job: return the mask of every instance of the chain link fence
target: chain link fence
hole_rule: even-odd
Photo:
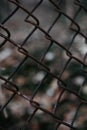
[[[86,61],[87,55],[87,21],[87,17],[86,1],[74,0],[46,0],[48,1],[43,0],[29,1],[25,0],[25,2],[21,0],[7,0],[8,4],[10,8],[8,16],[4,18],[1,22],[0,27],[0,130],[12,130],[16,129],[25,130],[72,130],[86,130],[87,128],[87,80],[87,71],[86,69],[87,65]]]

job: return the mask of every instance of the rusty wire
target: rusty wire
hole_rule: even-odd
[[[55,8],[57,15],[52,24],[48,26],[50,27],[48,29],[46,32],[41,26],[40,28],[40,23],[38,19],[34,14],[34,10],[35,12],[43,2],[45,0],[40,0],[32,10],[33,11],[28,11],[22,4],[19,0],[9,0],[7,1],[16,6],[15,8],[7,18],[0,24],[0,28],[5,31],[7,35],[4,35],[1,31],[0,33],[0,37],[4,39],[2,43],[0,43],[0,48],[1,48],[7,44],[7,42],[8,42],[14,46],[17,50],[17,51],[23,55],[25,56],[13,72],[12,71],[10,75],[7,79],[1,75],[0,74],[0,79],[4,81],[4,82],[2,85],[2,87],[11,92],[12,92],[12,95],[2,107],[1,105],[0,112],[1,113],[15,97],[17,95],[23,98],[28,101],[35,110],[33,112],[27,119],[23,129],[22,127],[21,130],[22,130],[26,129],[26,125],[29,125],[30,122],[37,112],[39,110],[43,111],[46,114],[50,116],[54,119],[56,125],[54,129],[57,130],[58,130],[61,125],[68,126],[66,127],[73,130],[77,130],[77,127],[74,126],[74,123],[76,119],[80,109],[82,105],[87,105],[87,101],[80,95],[81,91],[82,85],[78,93],[67,87],[67,83],[65,83],[62,79],[62,77],[66,69],[73,59],[75,62],[80,64],[83,70],[83,73],[86,73],[85,69],[87,66],[86,62],[87,52],[84,56],[83,61],[76,57],[72,54],[71,50],[70,50],[76,37],[79,35],[86,39],[87,39],[87,37],[80,28],[79,24],[76,21],[76,19],[78,15],[82,10],[86,13],[87,13],[87,9],[82,4],[79,0],[75,0],[74,3],[78,8],[78,9],[75,13],[73,18],[72,18],[65,13],[62,9],[62,5],[61,7],[63,1],[58,0],[57,2],[52,1],[54,0],[49,0],[49,4],[50,4]],[[45,75],[43,79],[36,88],[33,92],[32,95],[28,96],[25,94],[20,92],[20,90],[18,86],[10,80],[13,78],[13,77],[21,67],[21,66],[25,64],[25,62],[27,59],[31,59],[35,62],[39,69],[43,70],[45,73]],[[45,80],[49,78],[50,75],[52,78],[56,78],[58,82],[57,83],[60,88],[61,88],[60,95],[57,100],[54,106],[53,111],[50,111],[45,108],[41,106],[39,102],[34,101],[34,97],[36,96],[38,92]],[[8,28],[5,27],[6,22],[10,21],[11,17],[13,17],[15,13],[16,14],[19,9],[20,9],[26,13],[27,15],[27,16],[24,21],[32,25],[33,27],[33,29],[26,37],[22,42],[21,44],[20,44],[16,42],[11,39],[11,34]],[[57,110],[60,106],[61,99],[64,93],[66,93],[67,92],[71,93],[77,97],[78,101],[76,111],[72,121],[70,124],[64,121],[55,115]],[[68,58],[68,59],[64,67],[59,75],[55,75],[47,65],[45,65],[44,60],[46,55],[54,44],[56,45],[63,50],[66,54]],[[24,47],[29,39],[33,34],[36,30],[38,30],[42,32],[44,34],[44,38],[50,42],[50,43],[47,47],[43,55],[40,60],[37,59],[28,52]],[[63,16],[71,22],[69,28],[74,34],[70,42],[68,47],[66,47],[62,44],[55,40],[50,34],[50,33],[54,26],[58,21],[61,17],[62,16]],[[30,17],[34,20],[32,21],[29,20]]]

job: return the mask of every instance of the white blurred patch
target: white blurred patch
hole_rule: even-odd
[[[76,85],[82,85],[82,84],[84,81],[84,77],[82,76],[78,76],[80,77],[76,77],[73,81]]]
[[[55,57],[55,54],[52,52],[48,52],[46,56],[45,55],[45,59],[48,61],[52,61]]]
[[[57,83],[57,79],[55,79],[51,82],[50,86],[46,92],[47,95],[51,97],[52,96],[53,96],[57,88],[58,88]]]
[[[85,39],[82,37],[78,35],[75,40],[75,41],[77,44],[78,50],[82,53],[80,54],[85,55],[87,52],[87,44],[85,43]]]
[[[52,89],[48,89],[50,90],[47,90],[46,94],[49,96],[53,96],[54,92],[54,90]]]
[[[0,61],[4,60],[5,59],[9,56],[11,55],[12,51],[11,49],[8,48],[4,49],[4,50],[0,52]]]
[[[34,76],[33,81],[33,82],[37,83],[35,82],[40,82],[44,77],[45,75],[43,71],[42,71],[38,73]]]
[[[82,88],[82,92],[85,94],[87,94],[87,85],[86,85]]]

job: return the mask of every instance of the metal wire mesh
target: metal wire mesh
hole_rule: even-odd
[[[61,0],[48,0],[48,5],[50,5],[52,10],[53,10],[55,15],[53,17],[52,15],[52,20],[50,23],[49,20],[44,22],[45,27],[47,23],[49,26],[47,30],[43,25],[35,12],[43,5],[44,1],[45,0],[40,0],[35,2],[31,11],[25,6],[23,5],[22,1],[16,0],[8,0],[12,7],[12,10],[10,14],[1,22],[0,27],[1,30],[0,35],[0,48],[1,50],[8,45],[13,46],[10,48],[16,51],[13,51],[13,52],[15,56],[17,52],[17,57],[19,57],[17,65],[13,65],[15,66],[13,70],[10,69],[10,73],[8,77],[3,76],[1,72],[0,77],[1,83],[1,89],[5,92],[3,92],[6,97],[5,103],[1,103],[0,114],[2,114],[8,107],[16,98],[18,96],[23,99],[28,105],[32,107],[32,112],[30,112],[27,116],[23,125],[21,129],[21,130],[30,129],[35,129],[33,128],[29,128],[27,127],[31,124],[38,114],[37,114],[39,111],[42,112],[42,117],[44,118],[48,118],[49,122],[51,122],[52,126],[53,129],[58,130],[66,130],[70,129],[75,130],[83,128],[84,130],[84,126],[83,122],[87,121],[86,112],[87,102],[85,97],[82,93],[83,88],[86,84],[86,66],[87,68],[86,62],[87,52],[83,55],[80,54],[80,51],[78,51],[78,45],[82,44],[86,46],[87,37],[85,31],[80,27],[82,27],[80,23],[77,19],[78,18],[80,13],[84,12],[86,17],[87,10],[84,4],[79,0],[74,0],[72,5],[76,6],[73,16],[70,16],[70,12],[66,13],[63,8],[63,5],[65,1]],[[44,72],[44,76],[40,81],[39,83],[36,83],[34,88],[31,93],[26,94],[26,92],[22,91],[19,85],[15,82],[14,78],[18,75],[19,70],[28,76],[28,71],[24,72],[23,66],[25,66],[26,62],[29,61],[29,60],[33,62],[33,63],[36,67],[36,71],[39,72]],[[23,21],[19,21],[24,23],[25,24],[26,22],[28,30],[27,32],[27,36],[25,36],[25,38],[21,36],[23,40],[20,42],[17,41],[15,37],[15,32],[12,36],[12,32],[10,30],[11,26],[15,26],[10,23],[11,19],[15,17],[15,15],[19,13],[19,9],[23,12],[25,17]],[[55,91],[54,96],[56,95],[56,99],[54,101],[51,99],[55,98],[50,96],[51,100],[47,102],[47,103],[51,105],[51,109],[50,109],[42,104],[43,97],[43,95],[41,99],[37,100],[37,96],[40,90],[43,86],[48,86],[50,85],[46,82],[50,79],[56,79],[57,81],[56,86],[57,84],[57,88]],[[79,87],[75,86],[74,81],[70,75],[69,76],[69,81],[65,80],[67,76],[67,74],[66,76],[67,68],[74,63],[74,67],[71,69],[73,73],[79,69],[82,74],[84,77],[84,81],[82,81],[80,86]],[[63,41],[58,41],[58,39],[60,39],[60,35],[55,33],[56,34],[50,33],[54,30],[56,23],[59,28],[60,28],[60,24],[57,23],[63,19],[63,22],[62,26],[65,24],[66,25],[68,29],[68,33],[66,30],[67,41],[64,41],[66,43],[62,43]],[[56,65],[54,61],[53,69],[50,65],[49,66],[46,62],[46,58],[52,47],[54,47],[54,51],[56,50],[56,55],[59,55],[58,60],[56,57]],[[31,54],[33,53],[29,51],[30,46],[34,49],[38,49],[40,44],[43,44],[44,50],[43,52],[42,49],[38,56]],[[38,31],[41,35],[41,40],[40,38],[38,43],[36,40],[32,42],[36,43],[35,44],[35,48],[30,42],[29,44],[29,40]],[[80,43],[76,44],[76,39],[77,37],[81,37],[81,39],[85,39],[85,42],[79,41],[81,44]],[[69,118],[65,115],[68,115],[69,111],[72,111],[73,114],[70,115],[71,119],[66,119]],[[63,30],[63,26],[60,30],[59,33]],[[59,35],[56,37],[58,38],[56,41],[55,35]],[[9,96],[6,96],[6,93],[9,93]],[[65,60],[62,55],[66,56]],[[2,126],[2,124],[0,129],[1,129],[5,126]],[[68,106],[67,113],[66,110],[65,110]],[[42,17],[46,17],[46,13],[45,15]],[[25,29],[20,30],[23,32],[24,30]],[[76,78],[74,74],[73,76],[75,78]],[[51,11],[49,14],[51,15]],[[63,37],[63,33],[62,35],[61,37]],[[9,23],[10,27],[8,25]],[[30,86],[30,84],[27,85]],[[45,7],[44,10],[45,12]],[[86,25],[85,28],[86,30]],[[3,62],[1,65],[2,66]],[[85,120],[80,120],[83,119]]]

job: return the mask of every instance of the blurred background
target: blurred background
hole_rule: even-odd
[[[7,17],[16,7],[16,5],[12,3],[7,0],[2,0],[0,3],[0,23],[9,30],[11,36],[10,38],[18,44],[23,46],[32,56],[38,60],[41,60],[47,48],[50,44],[50,42],[38,28],[25,43],[27,44],[23,44],[28,34],[34,29],[33,25],[24,21],[27,16],[26,12],[20,9],[6,22],[4,21]],[[32,113],[34,109],[28,101],[19,96],[15,96],[15,97],[0,114],[0,130],[18,130],[22,127],[24,127],[24,130],[53,130],[56,124],[54,120],[48,115],[47,115],[42,111],[38,110],[29,125],[25,122]],[[42,27],[46,31],[57,41],[62,45],[68,49],[71,41],[74,35],[74,32],[70,30],[69,25],[70,27],[70,21],[65,16],[61,16],[59,20],[55,24],[49,32],[50,27],[58,15],[58,12],[53,5],[49,0],[43,0],[42,4],[32,13],[39,21],[41,29]],[[38,84],[42,81],[46,74],[34,61],[28,58],[18,70],[13,77],[10,78],[10,80],[17,85],[22,93],[29,97],[33,95],[34,90],[37,88]],[[61,78],[67,85],[68,89],[76,93],[80,93],[81,97],[87,100],[87,79],[86,81],[87,74],[83,72],[82,65],[78,62],[72,60],[67,67],[63,73]],[[4,46],[0,48],[0,75],[9,80],[9,77],[23,60],[25,56],[19,52],[16,47],[9,42],[7,42]],[[37,94],[35,95],[34,100],[40,103],[43,107],[52,112],[54,108],[56,102],[61,93],[62,89],[58,84],[56,79],[49,75],[40,88]],[[64,49],[55,44],[54,43],[47,53],[44,59],[44,62],[47,67],[51,69],[51,72],[57,76],[61,75],[63,69],[69,58],[66,54]],[[65,91],[62,96],[61,100],[60,100],[58,109],[56,111],[56,115],[62,120],[70,124],[74,118],[77,107],[79,103],[79,98],[69,91]],[[87,45],[86,40],[82,35],[77,35],[72,44],[69,50],[75,57],[83,62],[85,56],[87,52]],[[87,106],[83,104],[80,108],[73,126],[76,126],[78,130],[87,130]],[[61,0],[62,2],[58,0],[53,0],[57,5],[61,2],[60,6],[64,12],[68,15],[73,19],[79,7],[75,3],[74,5],[74,0]],[[87,33],[87,12],[82,9],[77,16],[75,20],[80,27],[81,31],[85,36]],[[0,106],[2,107],[8,100],[11,97],[12,93],[2,87],[4,81],[0,79]],[[37,5],[40,0],[20,0],[21,5],[31,12],[36,5]],[[70,128],[63,125],[59,126],[58,130],[69,130]],[[87,9],[87,0],[81,0],[81,4]],[[2,34],[6,35],[6,33],[1,27],[0,30]],[[3,40],[3,39],[0,35],[0,47]]]

